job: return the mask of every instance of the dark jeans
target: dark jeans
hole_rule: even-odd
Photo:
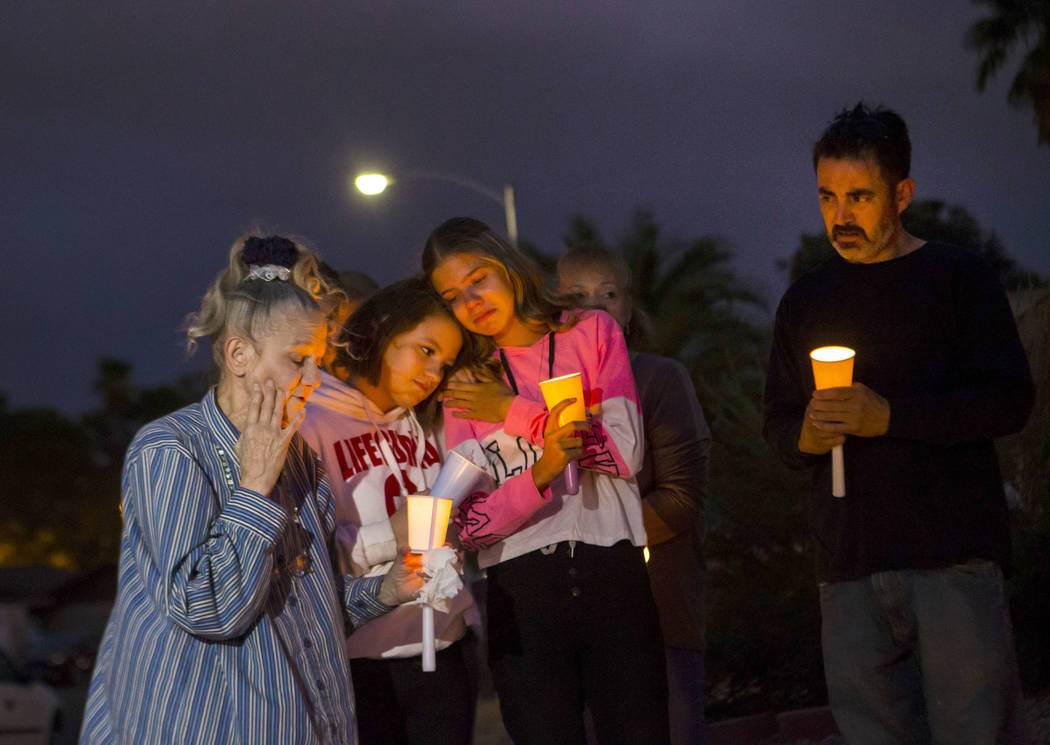
[[[640,548],[623,541],[611,547],[561,543],[551,555],[535,551],[488,568],[488,629],[489,661],[505,727],[517,745],[582,745],[584,741],[583,706],[590,708],[599,744],[667,745],[668,741],[667,684],[664,654],[659,625]]]
[[[349,661],[355,694],[360,745],[471,745],[476,694],[475,677],[470,669],[471,662],[477,658],[471,646],[476,644],[476,639],[469,630],[465,637],[451,646],[436,653],[436,671],[423,672],[420,657],[380,659],[355,658]]]
[[[967,745],[1027,742],[1011,628],[1001,571],[993,562],[977,560],[945,569],[879,572],[859,581],[828,583],[820,587],[824,660],[831,708],[848,745],[912,744]]]
[[[706,741],[706,727],[704,715],[705,703],[705,676],[704,653],[699,650],[671,648],[667,647],[666,651],[669,691],[668,705],[669,709],[671,741],[672,745],[703,745]]]

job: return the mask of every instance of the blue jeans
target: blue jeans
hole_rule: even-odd
[[[879,572],[861,580],[825,584],[820,587],[823,653],[830,703],[836,721],[848,745],[930,744],[943,745],[986,745],[1028,743],[1007,603],[1000,568],[993,562],[978,560],[944,569]]]

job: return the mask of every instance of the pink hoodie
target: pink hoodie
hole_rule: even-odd
[[[462,543],[479,551],[479,566],[486,567],[563,540],[608,546],[626,538],[639,547],[646,542],[640,497],[633,475],[641,467],[643,456],[643,427],[627,349],[619,326],[605,311],[581,311],[577,323],[565,332],[554,334],[554,370],[550,370],[550,334],[527,347],[502,347],[518,390],[504,424],[457,418],[445,412],[446,446],[478,461],[482,452],[499,487],[487,496],[476,496],[462,504],[457,518]],[[563,478],[557,478],[540,494],[532,480],[531,468],[542,454],[544,428],[548,412],[538,385],[539,380],[580,371],[587,407],[600,403],[600,413],[592,419],[592,430],[584,436],[584,456],[580,460],[580,489],[577,495],[567,495]]]
[[[411,411],[399,408],[383,413],[359,391],[322,371],[322,383],[306,403],[307,416],[299,432],[320,457],[328,477],[336,507],[337,529],[333,540],[338,571],[356,576],[385,575],[396,555],[397,545],[388,516],[404,504],[406,494],[425,493],[440,471],[442,447],[438,432],[427,436]],[[422,653],[422,611],[417,605],[402,605],[354,630],[346,641],[350,658],[410,657]],[[464,635],[467,625],[480,625],[480,619],[466,586],[453,601],[449,613],[434,612],[438,650],[446,647]]]

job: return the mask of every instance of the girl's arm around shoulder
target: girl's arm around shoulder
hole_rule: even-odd
[[[542,435],[546,419],[546,407],[542,401],[535,401],[522,394],[516,394],[505,379],[494,372],[485,369],[477,371],[461,371],[448,382],[442,395],[446,413],[453,418],[474,420],[502,425],[504,431],[513,436],[527,437],[532,444],[542,445]]]

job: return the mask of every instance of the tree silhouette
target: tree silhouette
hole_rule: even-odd
[[[1003,478],[1015,491],[1019,504],[1014,521],[1014,572],[1009,584],[1011,592],[1011,611],[1021,675],[1030,690],[1044,690],[1050,683],[1050,647],[1046,643],[1046,630],[1050,625],[1050,595],[1045,591],[1050,584],[1050,504],[1046,498],[1050,481],[1050,393],[1045,383],[1050,377],[1050,290],[1043,290],[1035,301],[1018,318],[1018,329],[1027,353],[1036,388],[1035,403],[1027,424],[1022,431],[1001,439],[996,443],[1003,469]]]
[[[732,266],[730,247],[718,236],[703,236],[687,241],[665,238],[651,211],[639,207],[634,213],[625,232],[614,245],[624,256],[632,273],[632,294],[635,304],[646,312],[652,320],[652,351],[681,360],[692,372],[701,394],[702,404],[714,392],[710,385],[727,377],[760,379],[763,356],[764,332],[750,320],[766,314],[767,308],[761,296],[738,278]],[[571,219],[565,243],[604,242],[597,226],[578,214]]]
[[[977,89],[983,92],[989,79],[1003,69],[1009,56],[1020,46],[1024,55],[1009,89],[1008,100],[1012,106],[1030,108],[1034,111],[1039,144],[1050,144],[1050,0],[972,0],[977,4],[989,6],[991,14],[976,21],[967,32],[966,43],[981,55],[977,70]]]
[[[45,564],[68,569],[80,568],[79,547],[94,537],[81,519],[85,506],[97,514],[97,505],[91,491],[96,484],[97,470],[91,436],[82,426],[53,411],[45,409],[20,409],[0,412],[0,480],[5,515],[0,522],[0,564],[13,565]]]
[[[180,378],[171,384],[147,388],[136,386],[131,383],[132,364],[119,359],[103,358],[99,360],[93,387],[101,400],[101,407],[84,415],[83,423],[94,436],[99,453],[104,463],[121,467],[125,451],[137,431],[145,424],[199,399],[203,396],[206,387],[200,375],[191,373]]]
[[[120,475],[125,451],[140,426],[201,397],[204,383],[192,375],[170,384],[145,389],[131,384],[131,365],[119,359],[100,359],[94,387],[102,406],[75,421],[49,409],[8,409],[4,397],[0,395],[0,498],[5,507],[0,523],[0,565],[44,564],[74,570],[90,570],[116,561],[120,535]]]
[[[1009,290],[1025,289],[1042,286],[1046,280],[1036,273],[1023,269],[1008,252],[997,235],[991,231],[985,231],[965,207],[957,205],[948,205],[939,199],[917,200],[905,212],[902,217],[905,228],[911,233],[927,240],[944,241],[975,252],[987,261],[996,273],[1002,285]]]

